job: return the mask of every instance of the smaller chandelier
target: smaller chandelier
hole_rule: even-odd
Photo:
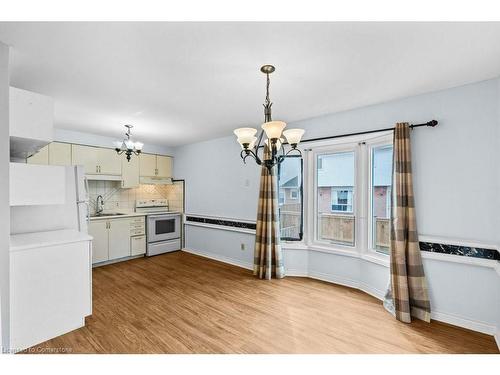
[[[270,170],[276,165],[282,162],[288,153],[295,152],[301,155],[300,151],[297,147],[305,131],[302,129],[290,129],[284,130],[287,124],[282,121],[273,121],[271,111],[272,103],[269,97],[269,90],[270,82],[269,75],[275,71],[275,67],[271,65],[265,65],[261,67],[261,72],[267,76],[266,95],[264,109],[265,120],[258,138],[256,135],[258,130],[254,128],[240,128],[233,130],[242,149],[240,156],[246,164],[246,158],[250,156],[255,160],[258,165],[264,165]],[[259,149],[265,147],[266,145],[268,149],[268,154],[264,152],[262,158],[258,156]],[[284,136],[291,149],[286,153],[284,147],[285,139],[281,137]],[[264,132],[267,138],[262,146],[261,144]]]
[[[139,155],[142,151],[143,143],[139,142],[135,142],[131,140],[131,131],[132,125],[124,125],[127,129],[125,134],[126,138],[121,141],[115,141],[114,143],[116,152],[120,155],[124,153],[126,154],[127,161],[130,162],[132,154]]]

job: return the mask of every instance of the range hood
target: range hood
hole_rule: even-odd
[[[158,177],[140,177],[140,184],[154,185],[167,184],[173,184],[172,178]]]

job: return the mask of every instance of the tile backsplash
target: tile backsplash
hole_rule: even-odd
[[[90,209],[92,215],[96,209],[96,200],[98,195],[102,195],[104,202],[104,210],[129,210],[133,211],[135,208],[135,201],[139,199],[168,199],[169,210],[174,211],[179,211],[183,212],[183,182],[175,182],[171,185],[141,185],[136,188],[125,189],[121,188],[121,181],[103,181],[89,180],[89,187]]]

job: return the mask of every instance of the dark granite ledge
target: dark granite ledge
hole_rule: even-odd
[[[208,224],[237,228],[255,230],[257,225],[254,223],[249,223],[241,222],[230,220],[211,218],[207,218],[191,216],[186,216],[186,222],[192,222]]]
[[[490,249],[484,248],[455,245],[443,244],[427,242],[419,242],[421,251],[424,251],[437,253],[454,255],[470,257],[487,259],[494,260],[500,260],[500,253],[495,249]]]

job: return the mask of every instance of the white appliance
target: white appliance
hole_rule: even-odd
[[[147,218],[146,222],[147,242],[147,247],[146,256],[151,256],[174,251],[181,249],[181,213],[168,211],[168,201],[165,199],[154,199],[150,200],[136,200],[136,212],[146,213]]]
[[[83,167],[79,166],[54,166],[11,163],[10,189],[13,193],[11,201],[10,272],[10,350],[15,351],[24,349],[81,327],[85,325],[85,317],[92,313],[92,238],[87,234],[88,224],[88,197]]]

